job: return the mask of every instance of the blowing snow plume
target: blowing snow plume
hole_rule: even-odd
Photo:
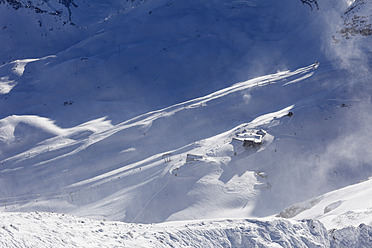
[[[324,161],[325,168],[332,170],[337,173],[336,167],[345,172],[343,166],[350,166],[352,170],[351,174],[356,171],[367,171],[366,176],[368,178],[371,165],[371,159],[368,151],[372,144],[369,142],[372,129],[368,124],[371,120],[371,94],[372,90],[370,80],[372,72],[372,58],[371,60],[372,49],[371,45],[372,39],[372,1],[364,1],[356,0],[340,16],[334,15],[330,15],[326,22],[330,26],[328,37],[331,36],[326,46],[326,54],[333,66],[340,69],[344,73],[345,79],[337,81],[330,81],[328,85],[336,85],[344,91],[341,108],[346,110],[341,122],[335,128],[342,130],[336,140],[327,146]],[[354,176],[349,175],[351,179]]]

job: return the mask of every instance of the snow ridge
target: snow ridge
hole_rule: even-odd
[[[213,220],[181,222],[171,222],[159,224],[130,224],[119,222],[111,222],[81,218],[69,215],[38,212],[30,212],[28,213],[0,213],[0,220],[2,224],[0,245],[5,248],[24,247],[103,247],[204,247],[328,247],[332,248],[351,247],[370,247],[372,243],[370,239],[371,226],[363,225],[335,230],[328,232],[319,221],[305,220],[297,222],[277,218],[267,219],[243,219]]]

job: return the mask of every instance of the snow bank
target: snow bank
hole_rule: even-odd
[[[336,230],[332,230],[329,234],[320,222],[310,220],[298,221],[290,221],[276,218],[263,220],[245,219],[212,220],[180,222],[171,222],[159,224],[130,224],[119,222],[102,221],[75,217],[76,216],[39,212],[31,212],[27,213],[0,213],[0,220],[0,246],[4,248],[17,247],[151,247],[338,247],[370,247],[372,243],[370,236],[372,230],[371,226],[364,225]]]

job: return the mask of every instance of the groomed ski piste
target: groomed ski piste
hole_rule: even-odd
[[[333,2],[301,1],[290,3],[250,1],[149,1],[101,2],[67,1],[63,3],[36,1],[15,5],[10,1],[0,1],[1,41],[5,45],[0,57],[0,218],[0,247],[340,247],[372,247],[371,130],[369,123],[372,119],[370,92],[371,48],[370,18],[371,1]]]

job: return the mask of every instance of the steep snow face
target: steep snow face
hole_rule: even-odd
[[[75,247],[159,247],[293,247],[368,247],[372,245],[369,234],[372,230],[370,226],[362,225],[356,228],[351,227],[333,231],[329,233],[319,221],[306,220],[297,222],[280,219],[240,220],[217,220],[182,222],[171,222],[153,225],[129,224],[118,222],[97,221],[59,214],[38,212],[28,213],[0,213],[0,220],[3,226],[0,230],[1,238],[0,243],[3,248],[28,246],[37,247],[64,247],[68,246]]]

